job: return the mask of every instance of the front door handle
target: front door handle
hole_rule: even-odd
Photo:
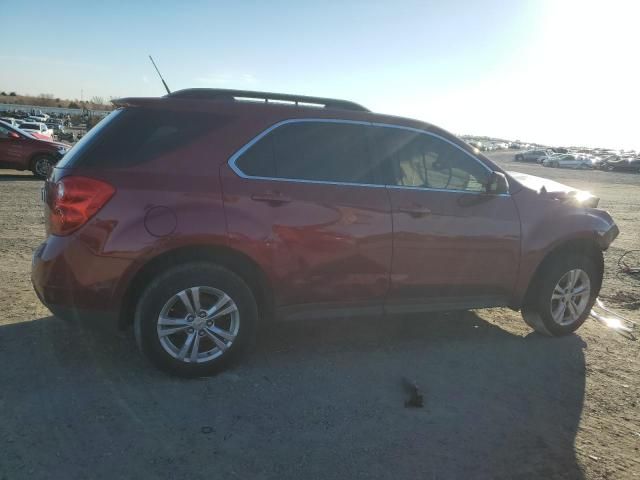
[[[428,208],[420,205],[414,204],[415,205],[401,207],[397,208],[398,212],[407,214],[414,218],[419,218],[431,215],[432,211]]]
[[[288,197],[278,192],[268,192],[261,194],[253,194],[250,198],[254,201],[260,202],[264,202],[268,203],[272,205],[279,205],[291,202],[291,198]]]

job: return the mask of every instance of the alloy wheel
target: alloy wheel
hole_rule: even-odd
[[[41,158],[36,161],[34,167],[36,172],[39,177],[46,178],[49,174],[51,170],[52,166],[51,161],[47,158]]]
[[[180,291],[169,299],[162,308],[157,321],[157,333],[161,345],[166,352],[173,357],[186,363],[201,363],[210,361],[223,355],[233,344],[238,334],[240,326],[240,315],[236,303],[224,292],[216,288],[205,286],[197,286]]]
[[[564,274],[554,288],[551,299],[551,315],[553,319],[558,325],[565,326],[569,325],[577,321],[584,312],[589,302],[590,296],[590,279],[586,272],[580,269],[574,269]]]

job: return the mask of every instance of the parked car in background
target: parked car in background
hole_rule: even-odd
[[[56,139],[60,141],[73,142],[76,140],[76,137],[72,131],[61,128],[55,135]]]
[[[15,118],[9,117],[0,117],[0,121],[2,121],[14,127],[18,127],[19,123]]]
[[[222,368],[253,342],[258,325],[275,319],[388,314],[508,306],[521,310],[528,325],[547,335],[566,335],[580,327],[588,316],[602,283],[603,252],[619,233],[609,214],[597,208],[598,198],[563,185],[527,175],[509,173],[448,132],[427,123],[374,113],[349,101],[258,92],[194,89],[174,92],[162,98],[131,98],[114,101],[119,108],[96,126],[55,167],[44,188],[47,240],[33,252],[32,280],[37,295],[57,316],[133,325],[138,347],[157,367],[182,376],[208,375]]]
[[[50,116],[46,114],[44,114],[40,113],[42,114],[34,114],[29,116],[28,118],[33,120],[34,121],[45,123],[50,119]]]
[[[69,149],[68,145],[37,139],[27,132],[13,127],[4,122],[0,121],[0,168],[20,170],[31,170],[38,178],[45,178],[51,169]]]
[[[27,123],[21,123],[18,127],[22,130],[32,133],[34,132],[47,137],[51,139],[53,136],[53,130],[46,126],[44,123],[29,122]]]
[[[621,156],[611,156],[611,157],[604,159],[600,166],[601,169],[609,171],[613,171],[634,172],[640,173],[640,157],[632,156],[625,157]]]
[[[475,140],[471,140],[467,142],[467,143],[474,148],[475,148],[481,151],[485,150],[485,146],[482,142]]]
[[[543,166],[557,168],[588,169],[594,168],[593,167],[591,160],[587,157],[583,155],[565,154],[556,154],[545,158],[541,161]]]
[[[551,154],[548,150],[538,149],[535,150],[530,150],[516,154],[514,157],[515,161],[522,162],[531,162],[540,163]]]

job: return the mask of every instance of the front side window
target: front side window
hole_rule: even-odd
[[[457,147],[437,137],[422,133],[393,128],[377,127],[375,134],[375,141],[382,154],[381,174],[388,185],[435,189],[477,192],[485,192],[490,173],[482,164]]]
[[[296,122],[283,125],[270,132],[253,145],[237,160],[236,165],[244,174],[249,176],[299,180],[347,183],[373,183],[367,140],[367,126],[351,123],[314,121],[312,122]]]

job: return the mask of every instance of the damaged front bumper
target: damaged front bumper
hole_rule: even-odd
[[[599,236],[599,243],[602,250],[606,250],[617,237],[620,233],[619,229],[615,223],[613,223],[608,230],[598,232]]]

